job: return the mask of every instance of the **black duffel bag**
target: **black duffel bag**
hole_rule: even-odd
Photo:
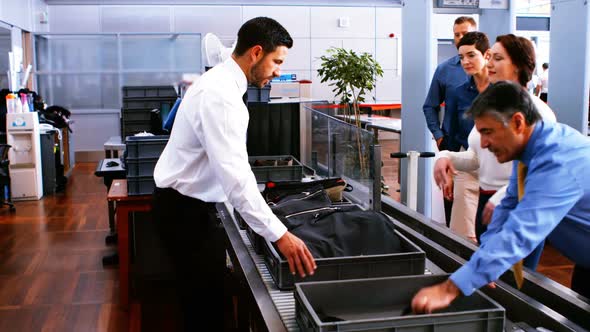
[[[320,186],[324,189],[333,202],[339,202],[343,199],[342,194],[344,191],[349,192],[354,189],[341,178],[329,178],[308,182],[295,181],[273,182],[268,182],[265,184],[265,188],[262,194],[267,202],[277,202],[283,199],[287,196],[303,192],[310,191],[310,189]]]
[[[315,258],[321,258],[388,254],[402,252],[401,242],[394,230],[394,226],[385,214],[372,211],[335,211],[331,213],[321,213],[311,216],[290,231],[302,240]],[[295,221],[290,218],[290,222]]]

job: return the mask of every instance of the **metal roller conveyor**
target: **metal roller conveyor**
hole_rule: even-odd
[[[568,288],[540,274],[525,268],[525,282],[520,290],[516,289],[514,278],[510,270],[503,274],[499,282],[502,286],[496,291],[489,289],[482,289],[488,295],[504,306],[507,310],[508,317],[520,321],[528,322],[532,326],[542,326],[548,329],[557,331],[566,330],[573,330],[577,331],[590,329],[590,304],[581,299],[579,295]],[[399,203],[392,200],[387,200],[382,206],[385,213],[396,219],[396,225],[400,231],[407,236],[425,251],[429,259],[446,271],[451,272],[459,268],[478,247],[465,239],[452,233],[449,229],[432,221]],[[546,323],[532,317],[549,318]],[[549,321],[559,321],[558,326],[554,326]],[[536,307],[529,311],[524,309],[524,307]],[[417,238],[427,239],[422,242]],[[543,314],[535,314],[541,310]]]
[[[590,323],[590,305],[577,298],[570,290],[534,272],[525,272],[525,287],[520,291],[510,285],[511,275],[504,275],[496,289],[482,289],[485,293],[506,308],[506,331],[537,331],[533,327],[541,327],[553,331],[585,331]],[[239,230],[233,217],[225,204],[218,204],[218,211],[226,231],[228,243],[228,251],[238,278],[244,283],[245,292],[251,299],[249,303],[250,315],[254,317],[256,328],[271,331],[299,331],[295,318],[295,306],[292,291],[279,291],[266,267],[262,256],[255,253],[245,232]],[[434,273],[452,272],[462,265],[477,247],[440,226],[428,220],[423,216],[397,203],[386,200],[383,205],[383,211],[393,217],[393,221],[398,230],[425,251],[427,255],[427,268]],[[554,308],[556,302],[562,308]]]

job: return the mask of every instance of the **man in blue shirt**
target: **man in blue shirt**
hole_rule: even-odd
[[[459,56],[456,55],[438,65],[433,76],[428,94],[423,106],[423,111],[426,119],[427,125],[437,143],[439,150],[448,150],[450,123],[450,119],[446,113],[443,119],[442,129],[439,119],[439,114],[441,109],[440,104],[447,100],[447,92],[453,87],[463,83],[467,80],[468,76],[461,66]],[[470,17],[462,16],[456,19],[453,26],[454,44],[456,47],[462,38],[466,33],[477,30],[477,25],[474,19]],[[454,151],[458,151],[460,146],[454,146]]]
[[[440,104],[448,101],[448,92],[454,87],[464,82],[468,77],[461,65],[457,54],[449,59],[439,64],[436,69],[432,79],[428,94],[423,106],[423,110],[427,125],[433,136],[440,151],[444,150],[459,151],[461,145],[452,141],[451,124],[451,118],[449,113],[445,112],[443,119],[442,128],[439,119],[439,114],[441,110]],[[454,21],[453,30],[454,45],[457,46],[462,37],[467,33],[471,31],[475,31],[477,27],[475,20],[471,17],[461,16]],[[451,219],[452,201],[444,199],[446,223],[449,226]]]
[[[553,246],[576,264],[572,278],[572,290],[590,298],[590,288],[588,282],[590,273],[590,185],[590,139],[564,124],[543,122],[527,92],[521,86],[508,82],[499,82],[482,93],[474,102],[470,110],[481,137],[481,147],[490,149],[500,163],[515,160],[506,196],[496,208],[487,231],[482,236],[482,244],[467,263],[450,276],[448,280],[440,284],[420,290],[411,302],[415,313],[428,312],[446,307],[460,294],[469,295],[479,288],[495,280],[513,265],[525,257],[542,241],[547,237]],[[517,171],[519,162],[527,168],[524,183],[524,194],[519,201]]]

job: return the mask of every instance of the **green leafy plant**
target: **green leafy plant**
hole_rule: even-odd
[[[383,69],[370,53],[364,53],[358,54],[354,51],[333,47],[327,50],[328,54],[320,57],[322,62],[318,72],[322,83],[330,81],[329,85],[334,87],[332,91],[335,93],[335,97],[340,99],[340,104],[352,105],[356,123],[360,128],[360,121],[359,117],[360,113],[359,104],[365,101],[365,93],[374,89],[377,78],[383,76]]]
[[[370,53],[363,53],[357,54],[355,51],[332,47],[326,51],[329,54],[319,57],[322,62],[318,72],[322,83],[329,82],[329,86],[332,86],[335,97],[340,99],[340,104],[344,104],[344,116],[349,122],[353,122],[359,128],[361,128],[359,103],[365,102],[365,94],[374,89],[377,78],[383,76],[383,69]],[[366,170],[367,156],[362,151],[360,131],[356,135],[358,154],[358,158],[360,165],[362,174],[366,174]]]

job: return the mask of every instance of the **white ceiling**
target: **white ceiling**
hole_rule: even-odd
[[[204,4],[211,5],[310,5],[333,6],[401,6],[401,0],[321,0],[319,1],[307,0],[221,0],[44,0],[49,5],[138,5],[200,5]]]

